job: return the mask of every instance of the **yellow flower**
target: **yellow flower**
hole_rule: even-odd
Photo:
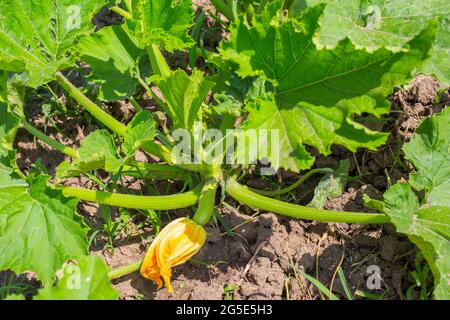
[[[163,278],[169,292],[172,293],[173,289],[170,282],[172,273],[171,268],[187,261],[198,252],[205,242],[206,236],[206,232],[203,227],[197,224],[188,218],[180,218],[173,221],[166,226],[155,239],[151,245],[142,264],[140,272],[146,278],[155,281],[160,289],[162,286],[161,276]]]

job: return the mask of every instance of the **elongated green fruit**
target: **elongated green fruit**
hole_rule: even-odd
[[[218,184],[216,180],[212,179],[205,184],[202,190],[199,202],[198,208],[192,219],[196,224],[204,225],[209,222],[213,214],[215,199],[216,192]]]
[[[64,196],[69,197],[74,197],[81,200],[102,204],[133,209],[171,210],[193,206],[198,202],[202,188],[202,184],[190,191],[179,194],[164,196],[143,196],[104,192],[86,189],[70,187],[60,187]]]
[[[377,214],[324,210],[296,205],[263,196],[252,191],[247,187],[241,185],[232,178],[231,177],[227,179],[226,186],[226,192],[232,197],[242,203],[249,206],[263,210],[280,214],[295,218],[328,222],[358,223],[363,224],[381,224],[390,222],[389,218],[383,214]]]
[[[24,121],[22,125],[25,130],[26,130],[37,138],[44,142],[55,149],[73,158],[78,158],[78,155],[76,150],[61,143],[49,137],[34,127],[30,124]]]
[[[120,136],[124,136],[126,131],[126,126],[121,123],[114,118],[109,114],[98,106],[88,98],[76,87],[61,73],[57,71],[56,78],[60,85],[66,90],[69,95],[73,98],[85,109],[90,113],[99,121],[111,130]]]

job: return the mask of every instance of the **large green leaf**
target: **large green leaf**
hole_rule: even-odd
[[[7,98],[7,80],[5,74],[0,71],[0,216],[0,270],[10,269],[17,273],[32,271],[36,273],[38,279],[42,281],[45,286],[53,283],[55,273],[62,265],[64,261],[79,258],[87,254],[87,231],[84,226],[81,217],[77,215],[76,210],[78,200],[65,198],[60,191],[48,186],[49,176],[42,175],[36,177],[33,172],[26,181],[15,166],[15,153],[12,145],[16,131],[20,122],[10,111],[6,102]]]
[[[8,71],[21,72],[26,71],[29,75],[29,85],[35,87],[53,79],[57,71],[73,65],[75,58],[71,53],[74,44],[79,40],[80,36],[92,31],[94,27],[91,23],[92,16],[109,0],[62,0],[40,1],[18,0],[5,0],[0,2],[0,68]]]
[[[419,203],[417,197],[414,193],[409,185],[405,183],[397,183],[384,194],[385,204],[384,212],[389,215],[392,223],[396,226],[398,232],[408,235],[409,239],[417,245],[420,249],[431,268],[435,279],[434,295],[436,299],[444,299],[448,300],[450,297],[450,208],[442,206],[427,206],[419,207]]]
[[[38,294],[34,299],[37,300],[116,300],[119,296],[118,292],[112,287],[108,275],[109,269],[100,257],[92,256],[80,258],[77,264],[67,264],[63,267],[62,274],[56,286],[48,286],[40,290]]]
[[[64,261],[79,258],[87,254],[87,242],[86,231],[83,226],[81,218],[76,213],[77,200],[70,200],[62,196],[61,192],[47,186],[49,176],[42,176],[35,178],[28,178],[29,182],[22,179],[12,170],[0,166],[0,197],[2,201],[0,205],[0,270],[10,269],[17,273],[28,271],[33,271],[37,274],[37,278],[42,281],[45,286],[52,283],[55,272],[60,268]]]
[[[427,74],[436,76],[439,80],[443,86],[450,86],[450,21],[450,14],[449,14],[441,20],[440,25],[440,29],[435,43],[432,50],[430,59],[418,70],[426,74]]]
[[[118,171],[123,162],[119,159],[117,150],[112,137],[107,130],[97,130],[89,135],[82,141],[81,145],[78,149],[78,158],[73,161],[72,163],[64,162],[59,165],[57,171],[57,176],[59,179],[76,176],[82,173],[86,173],[93,170],[102,169],[113,173]]]
[[[77,46],[77,50],[83,59],[92,69],[90,77],[94,82],[100,86],[100,91],[99,98],[107,101],[118,100],[128,98],[135,93],[136,88],[139,83],[136,76],[139,71],[139,62],[145,51],[138,47],[137,41],[128,29],[127,24],[122,25],[106,27],[92,35],[84,37]]]
[[[417,190],[425,190],[428,204],[433,205],[450,206],[450,199],[449,195],[450,187],[450,109],[446,108],[443,112],[432,117],[425,119],[420,125],[411,141],[404,145],[405,158],[414,164],[418,172],[411,175],[410,184]]]
[[[308,6],[313,6],[319,3],[326,3],[326,9],[320,20],[321,27],[317,32],[315,40],[316,45],[332,48],[348,36],[357,47],[373,50],[383,47],[396,51],[400,50],[425,27],[430,19],[450,13],[450,3],[445,0],[430,0],[426,1],[418,0],[393,0],[387,1],[381,0],[307,0]]]
[[[384,202],[365,198],[369,205],[388,214],[397,231],[408,235],[409,239],[419,247],[432,270],[435,281],[434,296],[438,299],[450,299],[450,204],[448,197],[450,174],[449,139],[450,109],[447,108],[442,112],[424,120],[420,125],[411,141],[403,147],[406,158],[416,166],[418,172],[411,175],[409,183],[398,183],[390,188],[384,195]],[[421,204],[413,191],[412,186],[418,191],[425,191],[425,196]]]
[[[411,77],[411,73],[426,58],[434,39],[438,23],[434,20],[416,37],[409,42],[409,50],[405,52],[393,53],[383,48],[371,53],[356,49],[349,40],[342,40],[335,49],[317,49],[313,42],[313,36],[318,26],[318,20],[322,13],[323,5],[308,9],[299,20],[289,19],[279,11],[281,3],[275,2],[267,6],[261,15],[255,15],[250,24],[242,15],[231,28],[231,37],[229,41],[222,44],[220,50],[223,59],[234,61],[239,67],[238,74],[243,77],[261,75],[275,84],[275,97],[247,106],[249,117],[245,125],[245,129],[279,129],[281,138],[280,165],[286,169],[297,171],[310,167],[314,160],[305,149],[305,144],[315,147],[323,154],[328,154],[333,143],[340,144],[354,151],[359,147],[375,148],[384,143],[386,135],[371,131],[353,120],[353,115],[365,112],[379,115],[388,110],[389,105],[384,97],[391,93],[393,87],[403,83]]]
[[[171,118],[175,128],[181,128],[190,129],[196,119],[201,106],[213,85],[212,81],[207,80],[203,73],[195,69],[189,77],[184,70],[179,69],[172,72],[166,77],[160,78],[156,80],[158,87],[163,95],[166,102],[165,110]]]
[[[194,45],[192,38],[188,35],[188,31],[193,23],[194,12],[191,0],[135,0],[133,3],[134,7],[133,12],[134,21],[130,25],[134,26],[136,36],[142,45],[158,44],[163,46],[167,50],[171,52],[175,50],[181,50]]]
[[[278,130],[279,142],[278,150],[269,150],[268,158],[276,170],[276,164],[285,169],[297,172],[303,169],[309,168],[314,164],[314,159],[305,148],[305,144],[314,145],[322,154],[328,154],[333,143],[342,144],[354,152],[359,147],[366,147],[370,149],[375,149],[386,141],[387,134],[370,130],[347,117],[346,112],[338,107],[330,108],[303,103],[290,108],[283,108],[271,95],[257,99],[247,104],[246,109],[249,115],[243,127],[245,135],[251,129]]]
[[[450,44],[449,33],[450,3],[445,0],[430,0],[426,1],[420,0],[389,0],[307,0],[308,5],[312,6],[322,2],[327,4],[324,14],[320,21],[321,28],[317,32],[314,39],[314,43],[321,47],[333,48],[342,40],[347,37],[359,48],[365,48],[371,51],[376,50],[381,47],[386,47],[390,50],[397,51],[407,48],[407,42],[414,38],[427,24],[429,20],[438,17],[442,19],[440,34],[432,51],[432,59],[420,70],[426,73],[435,75],[444,83],[448,85],[450,81]]]

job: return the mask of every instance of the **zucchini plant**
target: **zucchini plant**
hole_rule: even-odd
[[[0,3],[0,221],[0,270],[10,269],[16,272],[33,271],[44,286],[35,299],[109,299],[118,297],[108,281],[141,268],[142,274],[161,285],[161,275],[170,289],[170,268],[185,261],[199,250],[204,239],[200,234],[196,238],[199,244],[173,258],[167,242],[179,247],[187,237],[173,238],[174,227],[163,230],[145,260],[110,271],[99,258],[88,256],[88,228],[76,210],[78,201],[135,209],[168,210],[192,208],[193,214],[188,223],[203,226],[213,218],[217,195],[226,195],[245,205],[298,219],[366,224],[395,223],[401,232],[410,233],[404,223],[399,227],[397,211],[393,211],[391,191],[386,195],[386,204],[376,206],[379,213],[343,212],[307,207],[278,200],[278,196],[293,190],[298,184],[280,190],[255,190],[241,182],[258,167],[263,175],[282,169],[297,173],[311,169],[315,161],[312,149],[323,155],[331,154],[331,145],[340,145],[354,152],[359,148],[375,150],[386,142],[388,134],[369,129],[357,120],[359,115],[370,114],[379,117],[390,110],[388,98],[394,87],[406,84],[417,70],[429,70],[430,57],[442,54],[436,46],[436,37],[441,37],[446,20],[434,12],[416,18],[406,30],[396,30],[396,25],[384,25],[373,31],[368,21],[361,31],[356,17],[347,25],[331,21],[341,12],[329,1],[308,1],[306,6],[294,1],[211,1],[229,22],[229,37],[221,40],[216,51],[200,49],[189,34],[195,16],[191,0],[128,0],[112,2],[105,0],[65,0],[43,1],[9,0]],[[62,144],[32,126],[27,113],[25,93],[44,87],[50,83],[58,85],[68,99],[90,114],[101,128],[88,135],[77,149]],[[72,159],[58,165],[55,177],[33,169],[26,176],[15,164],[14,138],[19,127]],[[429,226],[441,220],[445,238],[442,243],[424,237],[438,288],[436,297],[449,296],[447,275],[439,276],[448,271],[448,261],[433,263],[436,258],[432,246],[448,246],[448,203],[429,215]],[[187,191],[167,195],[141,195],[125,190],[116,181],[125,176],[151,181],[182,181]],[[192,51],[210,64],[210,69],[173,69],[167,61],[173,51]],[[133,104],[137,114],[127,123],[115,118],[105,107],[107,103],[127,99]],[[124,22],[96,30],[91,20],[104,6],[121,15]],[[99,188],[91,189],[65,186],[65,179],[82,175],[91,178]],[[144,90],[162,112],[151,112],[141,106],[135,97],[138,90]],[[77,261],[81,290],[68,290],[73,265],[67,261]],[[112,190],[104,190],[95,175],[98,170],[107,172],[114,183]],[[412,185],[417,190],[437,191],[425,174]],[[374,13],[393,19],[403,1],[391,1],[399,6]],[[152,163],[137,161],[135,156],[139,149],[159,160]],[[71,77],[74,72],[84,74],[84,85],[76,85]],[[440,70],[435,75],[449,75],[444,62],[433,65]],[[83,286],[88,279],[96,279],[99,290],[91,291],[93,286]],[[443,166],[448,168],[448,149],[442,150]],[[63,266],[63,275],[55,286],[55,274]],[[364,2],[368,20],[377,22]],[[361,5],[362,1],[348,1],[345,7]],[[384,27],[392,36],[383,42]],[[424,211],[416,205],[409,215]],[[408,155],[412,160],[416,151],[410,149]],[[424,235],[411,232],[415,240]],[[448,131],[448,120],[440,124]],[[87,90],[92,85],[95,95]],[[412,161],[421,171],[420,163]],[[226,144],[230,139],[237,144]]]

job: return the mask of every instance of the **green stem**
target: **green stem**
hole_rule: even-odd
[[[126,132],[126,126],[121,123],[99,107],[88,98],[66,78],[59,72],[56,75],[58,81],[61,85],[69,94],[72,97],[98,120],[111,130],[120,136],[124,136]],[[175,161],[173,156],[171,150],[164,146],[151,141],[142,146],[141,148],[167,162],[173,164]],[[201,166],[195,165],[181,165],[175,164],[181,168],[191,171],[197,172],[201,171]],[[161,55],[159,48],[156,47]]]
[[[254,192],[265,196],[272,197],[282,195],[290,192],[294,190],[306,181],[308,178],[317,173],[328,173],[333,172],[333,170],[328,168],[322,168],[318,169],[315,169],[311,170],[294,183],[291,185],[287,187],[280,190],[272,191],[259,190],[252,188],[248,189]]]
[[[129,13],[132,14],[133,14],[133,11],[132,0],[124,0],[125,6],[126,6]]]
[[[132,19],[132,15],[128,12],[121,8],[116,6],[115,6],[111,8],[111,10],[117,13],[125,18],[125,19],[130,20]]]
[[[188,176],[188,172],[178,167],[170,165],[157,163],[150,163],[136,162],[124,167],[122,173],[125,175],[129,175],[138,178],[152,178],[153,173],[157,179],[178,179],[182,180]]]
[[[199,203],[198,208],[196,212],[192,218],[193,221],[200,225],[204,225],[209,222],[213,214],[214,209],[215,197],[218,184],[217,180],[213,179],[205,184],[202,190],[201,195],[199,199]]]
[[[241,185],[232,178],[231,177],[227,179],[226,188],[226,192],[232,197],[242,203],[249,206],[263,210],[280,214],[295,218],[310,220],[314,220],[326,222],[334,222],[353,223],[368,224],[372,223],[377,224],[389,223],[390,221],[386,215],[382,214],[375,214],[352,212],[346,212],[326,210],[319,209],[292,204],[281,201],[258,194],[252,191],[247,187]]]
[[[170,164],[174,164],[175,160],[171,151],[171,150],[163,145],[157,143],[153,141],[146,141],[141,147],[143,150],[161,159]]]
[[[110,271],[108,274],[110,278],[111,279],[115,279],[120,278],[124,276],[139,270],[143,260],[137,262],[135,262],[118,268]]]
[[[28,123],[24,121],[22,125],[23,128],[34,136],[47,144],[57,150],[73,158],[78,158],[78,155],[76,150],[61,143],[49,137]]]
[[[132,95],[129,100],[131,104],[132,104],[134,108],[137,113],[142,111],[143,109]]]
[[[147,49],[149,56],[153,72],[157,75],[162,77],[166,77],[170,75],[171,71],[161,51],[158,46],[159,45],[150,45]]]
[[[232,8],[222,0],[211,0],[211,3],[215,6],[217,10],[223,14],[229,21],[233,21],[234,19]]]
[[[141,85],[145,90],[147,93],[159,106],[164,107],[165,107],[165,105],[164,101],[155,94],[143,79],[139,76],[138,75],[138,80]]]
[[[164,196],[143,196],[104,192],[80,188],[68,187],[60,187],[64,196],[69,197],[74,197],[81,200],[102,204],[133,209],[171,210],[189,207],[195,205],[199,199],[202,186],[200,185],[190,191],[179,194]]]
[[[73,98],[85,109],[90,113],[99,121],[111,130],[120,136],[124,136],[126,131],[126,126],[121,123],[114,118],[98,106],[88,98],[76,87],[61,73],[57,71],[56,78],[60,85],[66,90],[69,95]]]

